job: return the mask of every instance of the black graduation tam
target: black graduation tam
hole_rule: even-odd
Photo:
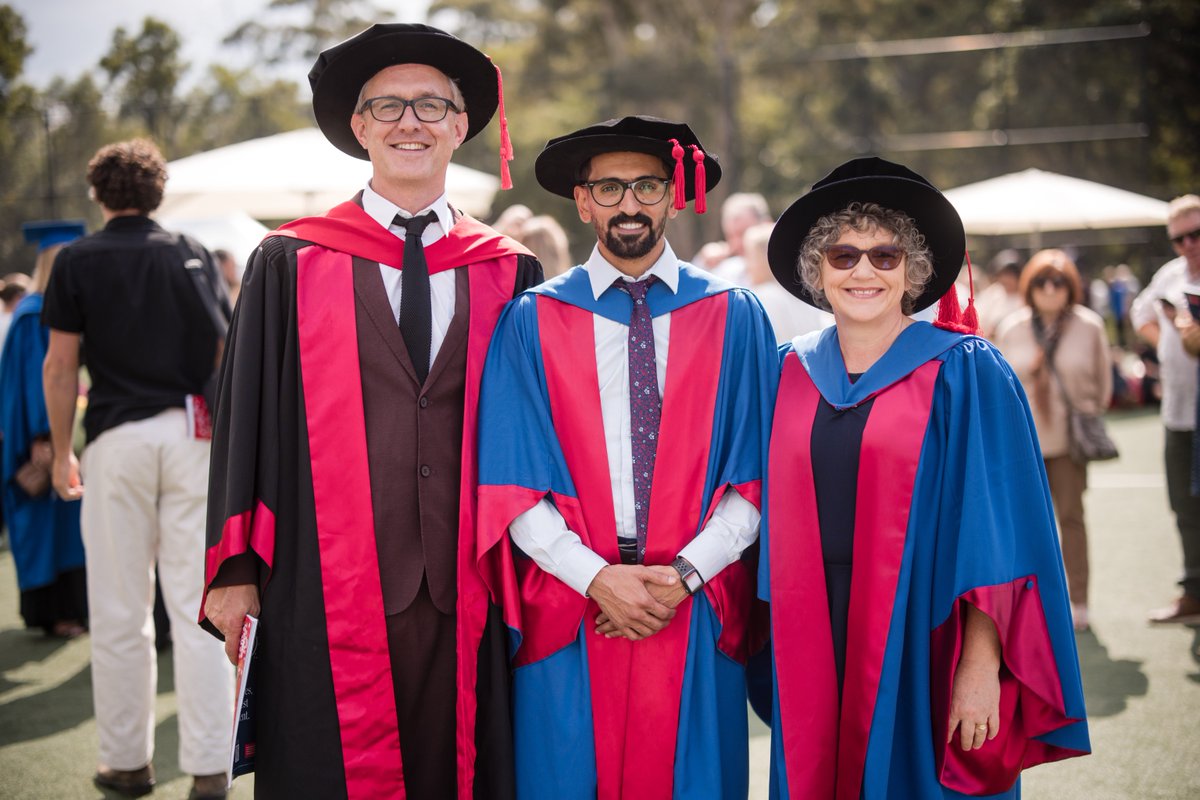
[[[470,139],[486,127],[500,103],[499,72],[488,56],[455,36],[439,29],[421,24],[388,23],[377,24],[322,52],[309,73],[309,80],[313,93],[313,107],[318,126],[330,142],[345,153],[364,160],[370,158],[353,134],[350,122],[359,93],[366,82],[384,68],[401,64],[423,64],[436,68],[457,82],[466,102],[469,123],[466,138]]]
[[[926,179],[904,166],[875,157],[863,157],[846,162],[815,183],[809,192],[798,199],[782,214],[776,223],[768,245],[768,258],[774,276],[784,288],[811,305],[817,305],[797,275],[797,262],[803,242],[814,224],[823,216],[843,210],[852,202],[870,202],[905,214],[914,220],[932,253],[933,275],[920,296],[915,299],[914,311],[919,311],[933,304],[953,286],[963,263],[966,241],[962,221],[952,204]]]
[[[554,194],[573,200],[579,166],[595,155],[613,152],[637,152],[657,156],[669,164],[674,164],[675,208],[684,208],[687,200],[696,199],[696,211],[703,214],[706,209],[705,194],[717,185],[721,176],[721,169],[716,157],[704,150],[698,138],[688,125],[647,116],[629,116],[619,119],[611,119],[550,140],[535,161],[535,173],[540,186]],[[685,160],[694,163],[692,171],[684,168]]]
[[[86,235],[86,226],[84,220],[43,220],[30,222],[22,224],[22,232],[27,243],[36,244],[39,252],[55,245],[71,242]]]

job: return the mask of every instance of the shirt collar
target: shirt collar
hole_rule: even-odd
[[[598,245],[594,247],[589,259],[585,262],[584,267],[587,272],[594,298],[598,300],[603,293],[612,286],[616,280],[621,279],[631,282],[653,275],[669,288],[672,293],[676,293],[679,281],[680,262],[668,242],[664,241],[664,249],[654,264],[638,279],[627,276],[606,260],[600,252]]]
[[[362,203],[364,211],[384,228],[391,228],[393,220],[397,213],[404,217],[419,216],[430,211],[435,213],[443,234],[449,231],[453,224],[454,218],[445,193],[441,195],[430,205],[413,213],[401,208],[374,191],[368,183],[363,192]]]

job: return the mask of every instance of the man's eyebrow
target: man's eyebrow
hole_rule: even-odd
[[[606,176],[590,179],[586,182],[593,183],[597,183],[607,181],[630,182],[634,182],[646,179],[663,180],[670,180],[665,176],[647,174],[627,179],[611,176]]]

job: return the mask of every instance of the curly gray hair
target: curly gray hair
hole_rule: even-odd
[[[868,202],[853,202],[844,209],[821,217],[810,229],[800,249],[796,267],[797,277],[806,288],[819,307],[830,310],[831,306],[821,287],[821,272],[825,249],[836,242],[848,228],[865,234],[880,229],[894,234],[894,243],[904,251],[907,286],[902,302],[902,312],[912,314],[914,304],[933,274],[932,252],[912,219],[903,213]]]

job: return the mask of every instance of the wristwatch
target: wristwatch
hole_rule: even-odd
[[[688,595],[692,595],[702,587],[704,582],[703,578],[693,565],[685,558],[678,555],[670,565],[679,573],[684,588]]]

